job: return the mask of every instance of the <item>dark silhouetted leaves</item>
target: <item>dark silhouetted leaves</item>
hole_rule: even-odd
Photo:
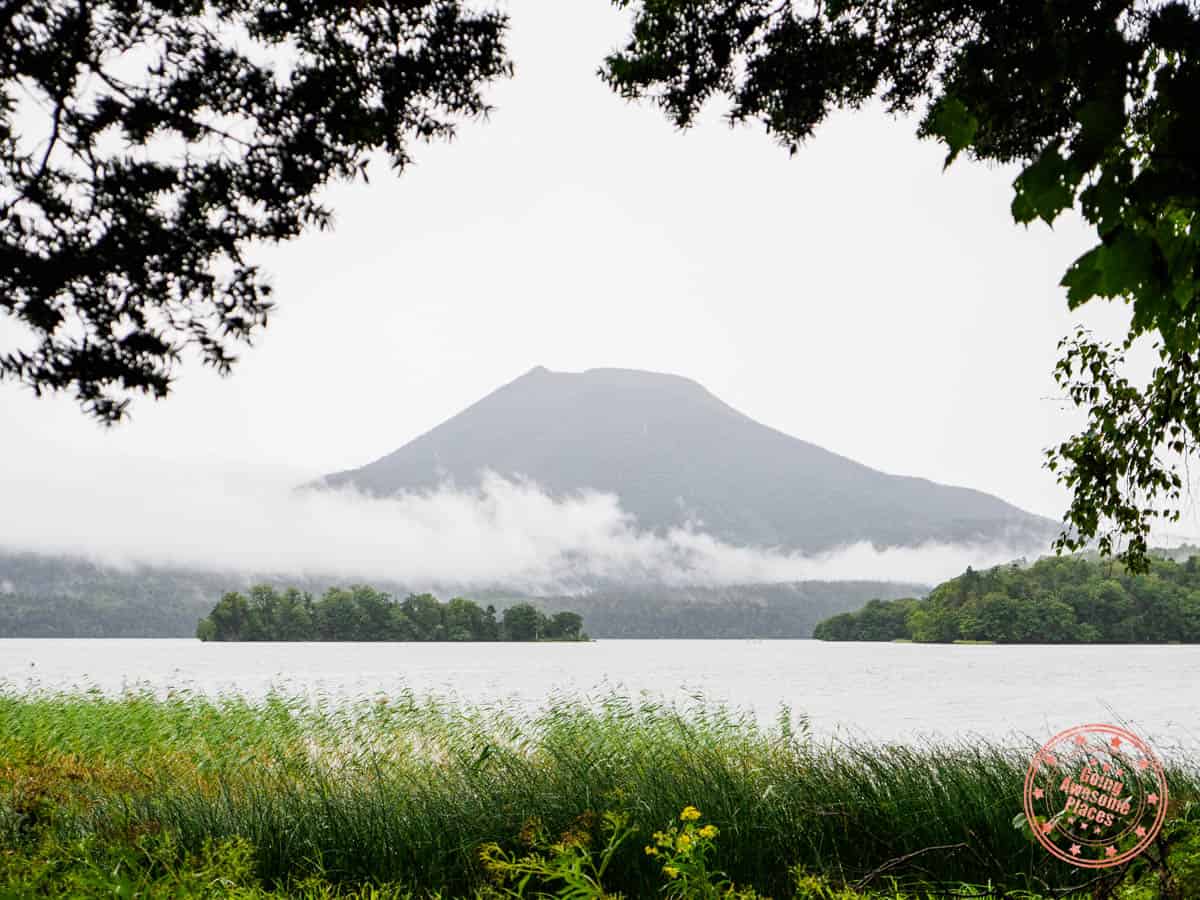
[[[188,346],[221,372],[229,371],[235,349],[266,324],[272,305],[265,275],[246,256],[253,244],[289,240],[310,227],[329,228],[332,216],[316,197],[326,184],[364,176],[370,155],[383,150],[397,171],[407,165],[411,140],[451,138],[457,121],[486,113],[481,87],[511,71],[502,44],[507,19],[499,13],[470,11],[458,0],[329,3],[214,0],[209,3],[19,1],[0,5],[0,308],[21,326],[13,349],[0,354],[0,378],[24,382],[36,392],[67,390],[103,422],[120,420],[134,394],[167,395],[176,363]]]

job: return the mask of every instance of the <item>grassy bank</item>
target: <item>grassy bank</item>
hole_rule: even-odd
[[[0,695],[0,896],[90,894],[136,896],[257,896],[266,891],[315,896],[357,892],[362,896],[516,896],[519,871],[534,871],[523,896],[566,896],[562,872],[606,864],[598,882],[626,897],[707,896],[673,848],[659,847],[653,833],[691,828],[694,855],[711,874],[703,878],[778,898],[835,896],[845,887],[894,896],[969,884],[1046,895],[1093,880],[1090,875],[1059,864],[1013,825],[1027,762],[1036,746],[1002,747],[980,743],[918,747],[818,743],[787,715],[769,730],[726,710],[700,705],[683,711],[615,696],[591,706],[564,700],[533,719],[402,696],[337,708],[276,697],[257,704],[235,698],[68,695]],[[1193,878],[1200,897],[1200,839],[1194,834],[1200,773],[1177,763],[1171,770],[1170,862],[1177,879]],[[1123,877],[1120,897],[1158,897],[1157,876],[1138,863]],[[680,820],[688,805],[701,817]]]

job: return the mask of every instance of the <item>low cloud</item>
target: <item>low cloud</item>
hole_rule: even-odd
[[[535,592],[570,591],[599,579],[712,585],[810,580],[872,579],[933,583],[960,573],[969,565],[981,567],[1011,560],[1029,552],[1028,546],[943,545],[882,549],[861,543],[816,556],[730,546],[695,528],[679,528],[664,534],[645,532],[612,494],[584,493],[563,499],[552,498],[535,484],[488,474],[478,490],[442,489],[386,499],[370,498],[351,490],[295,490],[305,475],[296,472],[203,470],[148,464],[107,467],[91,460],[86,467],[35,481],[0,474],[0,491],[6,511],[0,518],[0,546],[13,549],[80,555],[105,564],[177,566],[259,574],[301,574],[398,581],[412,587],[443,585],[480,586],[499,585]]]

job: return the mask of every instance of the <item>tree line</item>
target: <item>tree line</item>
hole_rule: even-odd
[[[568,611],[546,615],[527,602],[506,607],[500,615],[492,604],[482,607],[467,598],[456,597],[442,604],[433,594],[411,594],[400,601],[369,586],[357,585],[347,588],[330,587],[319,599],[294,587],[279,591],[269,585],[262,584],[251,587],[247,593],[227,592],[207,616],[199,621],[195,635],[202,641],[493,641],[588,640],[580,614]]]
[[[816,639],[839,641],[881,641],[904,640],[947,643],[959,640],[991,641],[998,643],[1133,643],[1200,642],[1200,557],[1191,556],[1182,564],[1170,559],[1154,558],[1147,574],[1132,574],[1118,564],[1076,556],[1042,559],[1029,567],[1013,564],[978,572],[969,567],[963,575],[939,585],[924,599],[873,600],[859,611],[837,615],[820,622],[813,631]]]

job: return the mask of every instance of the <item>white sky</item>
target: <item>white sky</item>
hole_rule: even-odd
[[[227,380],[194,364],[181,371],[175,394],[163,403],[136,402],[132,421],[107,432],[82,415],[68,397],[35,399],[22,387],[0,385],[0,504],[5,484],[51,485],[71,466],[74,480],[94,466],[126,465],[130,510],[139,504],[138,468],[178,463],[176,470],[252,465],[294,471],[296,478],[360,465],[397,448],[536,364],[567,372],[611,365],[671,372],[694,378],[731,405],[762,422],[883,470],[987,490],[1029,510],[1059,518],[1066,496],[1042,466],[1042,450],[1078,424],[1056,394],[1051,375],[1058,340],[1074,326],[1057,280],[1092,237],[1076,219],[1025,230],[1009,214],[1013,172],[963,160],[942,173],[943,149],[915,139],[915,121],[894,121],[876,110],[839,114],[791,159],[755,126],[732,130],[715,113],[688,134],[677,133],[656,108],[628,105],[605,88],[594,72],[626,32],[622,16],[601,0],[572,4],[513,0],[510,45],[517,75],[491,92],[496,111],[489,122],[464,126],[454,144],[415,147],[417,164],[397,179],[384,164],[364,183],[329,191],[337,228],[262,253],[280,305],[270,325]],[[1098,306],[1086,320],[1104,334],[1121,334],[1124,309]],[[5,518],[36,498],[36,492],[10,491]]]

